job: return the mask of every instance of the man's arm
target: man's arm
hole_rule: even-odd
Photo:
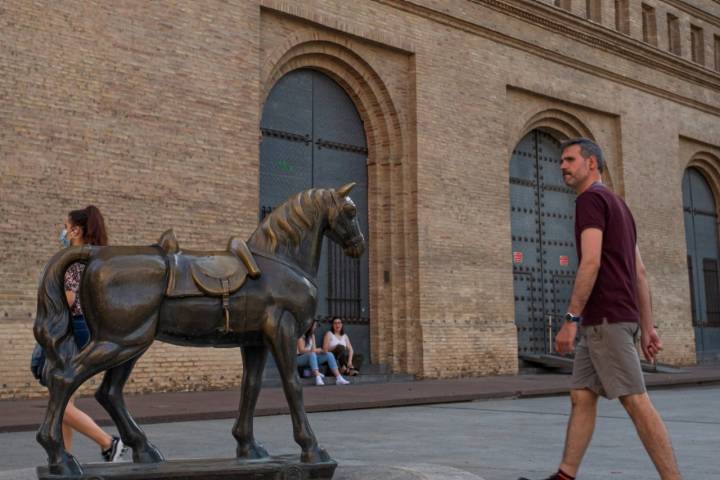
[[[601,263],[603,232],[598,228],[585,228],[581,234],[581,245],[582,259],[578,268],[568,311],[575,315],[581,315],[589,298],[595,284]],[[577,324],[565,322],[555,340],[555,348],[560,353],[568,353],[573,350],[577,329]]]
[[[577,272],[568,311],[576,315],[581,315],[592,292],[600,268],[603,237],[603,233],[601,229],[591,227],[584,230],[581,234],[581,243],[582,259]]]
[[[645,267],[642,261],[639,249],[636,245],[635,253],[636,262],[637,299],[640,312],[641,346],[643,354],[648,361],[653,361],[657,353],[663,348],[662,343],[654,327],[652,319],[651,295]]]

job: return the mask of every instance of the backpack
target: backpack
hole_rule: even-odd
[[[46,358],[45,353],[43,348],[40,344],[36,343],[36,344],[31,355],[30,369],[33,375],[33,377],[39,381],[41,385],[46,386],[46,382],[44,381],[43,374]]]

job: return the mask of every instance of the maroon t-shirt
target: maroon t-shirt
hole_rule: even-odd
[[[596,282],[584,310],[581,314],[583,318],[582,325],[599,325],[605,320],[610,323],[639,321],[639,309],[637,303],[636,270],[636,226],[630,210],[622,199],[602,184],[596,183],[576,198],[575,236],[578,259],[582,259],[581,244],[581,232],[590,226],[603,231],[601,263]]]

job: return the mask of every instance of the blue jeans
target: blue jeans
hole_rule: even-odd
[[[90,338],[90,333],[86,322],[83,315],[72,316],[72,328],[75,341],[78,349],[80,350],[89,342]]]
[[[311,353],[305,353],[297,356],[297,366],[300,367],[310,366],[313,371],[319,370],[319,365],[327,363],[330,369],[338,369],[334,356],[330,353],[324,353],[318,354],[313,352]]]

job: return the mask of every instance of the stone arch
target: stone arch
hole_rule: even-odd
[[[711,152],[700,150],[693,155],[685,168],[694,168],[700,172],[708,183],[715,199],[715,207],[720,219],[720,159]],[[682,171],[684,176],[685,170]]]
[[[526,123],[520,136],[521,138],[534,129],[540,129],[552,131],[556,135],[564,139],[576,137],[586,137],[595,140],[590,130],[576,116],[558,109],[548,109],[537,113],[530,118]]]
[[[556,138],[561,141],[571,138],[580,137],[584,137],[596,141],[596,137],[585,123],[576,116],[568,112],[555,108],[549,108],[536,113],[528,119],[518,134],[514,135],[511,149],[527,134],[536,129],[548,132]],[[613,186],[613,177],[610,166],[606,164],[605,170],[603,173],[603,180],[612,190]]]
[[[404,147],[398,114],[388,90],[381,78],[367,62],[347,46],[315,35],[292,35],[286,43],[272,52],[265,63],[269,66],[264,74],[262,98],[264,102],[275,83],[283,76],[293,70],[304,68],[316,69],[327,75],[339,84],[353,100],[364,123],[368,140],[368,164],[388,162],[402,164]]]
[[[296,33],[289,36],[283,44],[268,52],[262,67],[262,89],[261,100],[263,104],[276,82],[286,74],[294,70],[304,68],[317,70],[328,76],[343,88],[354,103],[364,125],[368,150],[369,268],[370,298],[370,341],[372,362],[388,363],[394,371],[421,373],[422,363],[421,325],[418,320],[419,303],[415,295],[417,289],[411,286],[416,280],[413,252],[417,249],[417,227],[409,221],[412,202],[407,201],[413,196],[412,177],[413,165],[408,160],[410,148],[408,137],[403,131],[400,114],[385,82],[363,57],[354,50],[355,40],[336,36],[331,33],[317,31],[310,33]]]

